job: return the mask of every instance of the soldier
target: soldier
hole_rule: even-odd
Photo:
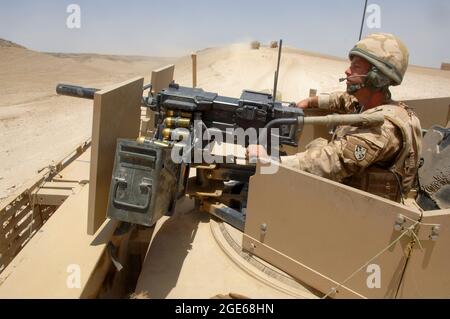
[[[280,156],[282,164],[340,182],[398,201],[406,195],[413,186],[418,168],[421,149],[421,129],[419,119],[404,103],[392,101],[389,89],[390,85],[400,85],[407,68],[409,55],[406,47],[398,38],[390,34],[379,33],[370,35],[358,42],[349,53],[350,66],[345,72],[346,76],[347,91],[321,95],[297,102],[297,107],[304,109],[309,108],[325,108],[337,113],[365,113],[381,112],[386,117],[383,125],[376,127],[359,127],[346,125],[337,127],[330,142],[322,138],[316,139],[306,146],[306,151],[292,156]],[[267,156],[262,146],[249,146],[249,156]]]

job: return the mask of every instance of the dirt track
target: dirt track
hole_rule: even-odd
[[[50,164],[72,150],[80,142],[91,135],[92,109],[92,101],[59,96],[54,91],[57,83],[73,83],[91,87],[101,87],[137,76],[144,76],[147,84],[151,70],[175,62],[175,80],[182,85],[191,85],[191,62],[188,56],[180,58],[124,57],[100,55],[47,54],[33,51],[20,47],[6,45],[0,39],[0,201],[13,193],[22,184],[36,174],[37,170]],[[276,60],[277,50],[263,47],[259,50],[251,50],[248,45],[239,44],[220,48],[205,49],[198,52],[198,87],[224,95],[239,96],[243,89],[261,90],[272,89]],[[321,92],[327,92],[345,89],[338,81],[347,66],[347,60],[333,58],[304,52],[293,48],[285,48],[282,56],[278,88],[284,101],[296,101],[308,95],[309,89],[314,88]],[[410,66],[402,86],[392,90],[395,99],[406,99],[450,96],[450,72]]]

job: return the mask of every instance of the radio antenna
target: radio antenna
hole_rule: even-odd
[[[279,42],[278,59],[277,64],[277,68],[275,72],[274,81],[273,98],[273,104],[275,104],[277,88],[278,77],[279,73],[280,62],[282,46],[282,39],[280,39]]]
[[[367,4],[367,2],[369,1],[365,0],[364,10],[363,13],[361,25],[360,29],[359,40],[361,40],[363,30],[365,19]]]

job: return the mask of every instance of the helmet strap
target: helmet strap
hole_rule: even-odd
[[[358,91],[366,86],[365,83],[360,83],[362,84],[352,84],[347,87],[347,93],[352,94],[356,93]]]
[[[392,96],[390,90],[389,91],[389,86],[386,86],[382,88],[382,92],[384,93],[385,97],[385,101],[390,101]]]

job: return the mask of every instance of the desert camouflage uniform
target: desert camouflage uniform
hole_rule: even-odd
[[[336,113],[364,113],[381,112],[386,117],[382,126],[368,128],[352,126],[341,126],[336,129],[333,139],[329,142],[322,138],[314,140],[306,147],[306,151],[292,156],[280,157],[283,164],[340,182],[347,182],[351,185],[356,185],[356,181],[365,181],[366,190],[375,184],[381,189],[386,188],[379,192],[389,191],[390,186],[387,182],[388,171],[391,178],[395,177],[395,184],[401,187],[403,194],[407,193],[412,186],[418,169],[421,149],[421,131],[420,122],[411,110],[404,104],[391,101],[386,104],[365,111],[360,109],[358,102],[351,94],[340,92],[319,96],[318,103],[319,108],[327,108]],[[400,85],[408,65],[409,55],[407,48],[401,40],[392,34],[382,33],[376,33],[369,35],[360,41],[350,50],[349,55],[350,60],[355,56],[360,56],[369,62],[373,67],[367,74],[365,81],[360,88],[351,85],[346,89],[351,92],[366,86],[375,89],[382,89],[390,85]],[[383,176],[378,175],[374,178],[367,178],[368,174],[376,168],[382,170]]]
[[[376,166],[386,170],[394,170],[401,178],[402,188],[405,193],[411,188],[417,171],[420,149],[420,123],[414,114],[402,103],[390,102],[390,104],[384,105],[362,112],[364,114],[369,114],[375,112],[383,112],[386,119],[382,126],[366,128],[346,125],[337,127],[333,139],[329,142],[325,139],[321,138],[314,140],[306,146],[306,151],[292,156],[281,156],[282,164],[340,182],[344,181],[351,176],[357,176],[365,172],[366,168]],[[319,98],[319,108],[327,108],[336,113],[357,113],[360,111],[357,99],[347,93],[338,92],[324,95]]]

